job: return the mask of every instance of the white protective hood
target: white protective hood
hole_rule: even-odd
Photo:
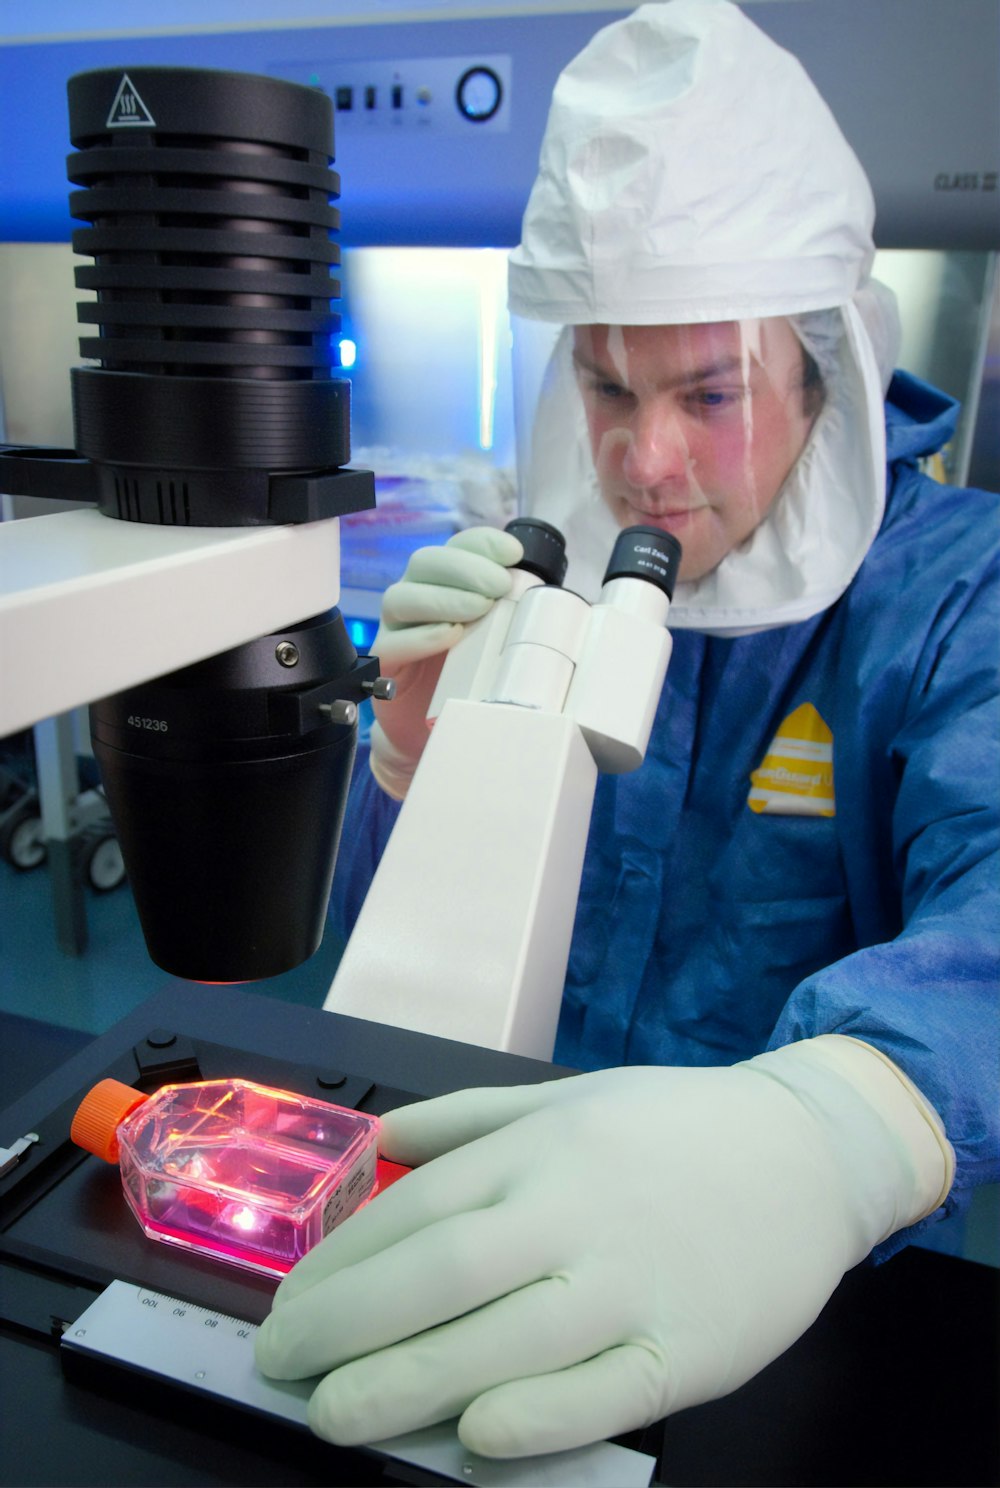
[[[576,325],[644,326],[747,321],[801,315],[827,309],[823,371],[827,401],[799,460],[758,529],[701,580],[677,585],[670,625],[732,635],[804,619],[833,603],[855,574],[882,520],[885,476],[883,392],[899,340],[892,297],[871,279],[873,200],[864,172],[802,66],[726,0],[659,0],[601,30],[561,75],[554,91],[538,172],[509,270],[509,303],[515,331],[515,381],[522,511],[552,522],[565,533],[571,558],[566,584],[593,599],[618,527],[600,495],[569,355],[569,328]]]

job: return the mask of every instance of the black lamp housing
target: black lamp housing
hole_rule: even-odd
[[[350,384],[337,373],[333,231],[339,226],[331,101],[321,92],[268,77],[197,69],[137,67],[86,72],[69,80],[71,211],[86,225],[73,232],[74,249],[94,261],[76,271],[78,287],[96,291],[96,300],[79,305],[82,355],[93,362],[72,372],[76,451],[67,476],[111,518],[170,526],[238,526],[311,520],[374,506],[372,472],[350,470]],[[337,609],[91,706],[94,747],[150,954],[165,971],[194,980],[230,982],[269,976],[298,965],[320,944],[356,742],[356,703],[369,694],[379,673],[375,658],[358,657]]]

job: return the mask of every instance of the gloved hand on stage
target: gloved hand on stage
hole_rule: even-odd
[[[954,1159],[935,1112],[895,1065],[865,1044],[835,1034],[804,1041],[730,1068],[620,1068],[522,1088],[469,1090],[399,1110],[384,1117],[384,1155],[417,1168],[321,1242],[282,1282],[256,1344],[262,1372],[284,1380],[324,1373],[311,1399],[309,1421],[317,1435],[342,1445],[367,1443],[453,1417],[467,1449],[503,1458],[565,1449],[620,1433],[734,1390],[790,1345],[813,1321],[845,1272],[882,1240],[939,1207],[950,1185]]]
[[[516,537],[496,528],[476,527],[456,534],[443,546],[421,548],[412,555],[401,580],[388,588],[383,596],[379,628],[371,651],[379,658],[381,674],[396,679],[396,694],[391,703],[374,703],[376,720],[371,732],[371,770],[382,789],[398,800],[404,797],[428,737],[426,714],[448,650],[461,638],[465,625],[485,615],[495,601],[510,591],[509,568],[523,557],[523,547]]]

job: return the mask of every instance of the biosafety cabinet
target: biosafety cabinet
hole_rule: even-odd
[[[76,72],[106,66],[195,66],[261,73],[323,89],[334,104],[336,165],[341,181],[341,361],[352,382],[353,462],[376,470],[379,508],[344,520],[341,604],[358,646],[371,643],[381,592],[402,570],[410,551],[478,521],[503,522],[516,511],[516,424],[505,294],[507,251],[517,242],[555,79],[594,32],[630,8],[540,0],[357,4],[350,0],[302,0],[292,26],[274,4],[218,0],[196,8],[187,0],[122,9],[104,0],[80,13],[65,1],[6,9],[0,33],[0,134],[5,186],[0,198],[0,438],[12,443],[73,444],[68,369],[79,361],[73,263],[68,209],[66,80]],[[866,168],[876,195],[877,274],[897,292],[902,315],[901,365],[939,385],[963,404],[958,431],[934,470],[945,479],[1000,490],[1000,5],[989,0],[745,0],[748,13],[809,70]],[[7,517],[32,513],[30,498],[0,497]],[[65,732],[47,751],[52,778],[62,775],[58,754],[70,746]],[[740,120],[732,119],[732,148],[740,149]]]
[[[292,25],[269,0],[119,7],[104,0],[81,13],[63,0],[40,7],[6,7],[0,30],[0,134],[5,186],[0,198],[0,438],[12,443],[73,444],[68,369],[79,361],[76,301],[68,208],[66,79],[99,66],[192,66],[261,73],[324,90],[334,105],[336,166],[341,182],[341,362],[352,383],[353,459],[376,473],[379,508],[344,519],[341,603],[357,645],[371,642],[382,591],[400,573],[411,550],[477,521],[504,522],[516,509],[516,425],[505,295],[507,251],[517,242],[555,79],[592,34],[632,7],[547,0],[398,1],[302,0]],[[903,333],[900,364],[961,400],[961,422],[934,471],[945,479],[1000,490],[1000,4],[988,0],[744,0],[751,18],[802,60],[869,173],[876,199],[877,274],[898,293]],[[30,498],[3,496],[5,516],[34,511]],[[732,149],[740,149],[740,120],[732,119]]]
[[[66,79],[75,71],[111,65],[189,65],[264,73],[324,89],[335,103],[336,164],[341,183],[345,363],[352,379],[354,446],[372,455],[388,514],[378,534],[359,523],[356,572],[347,543],[345,581],[359,611],[371,612],[385,574],[397,571],[412,534],[422,540],[513,504],[514,431],[505,300],[504,252],[517,242],[553,85],[560,70],[594,32],[632,7],[550,3],[352,5],[339,0],[297,6],[294,27],[265,3],[236,9],[221,2],[200,8],[199,27],[192,30],[190,5],[134,8],[91,7],[85,29],[69,6],[47,6],[43,36],[36,6],[6,24],[19,30],[0,38],[0,138],[4,143],[5,188],[0,206],[0,387],[7,440],[71,443],[67,367],[78,359],[66,184]],[[903,364],[963,400],[963,418],[943,471],[947,478],[1000,488],[998,348],[1000,337],[995,261],[1000,233],[1000,6],[984,0],[745,0],[747,13],[809,70],[868,172],[877,198],[878,274],[898,292],[903,314]],[[733,118],[733,150],[740,149],[740,120]]]

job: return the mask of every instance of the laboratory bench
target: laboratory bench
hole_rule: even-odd
[[[123,1202],[118,1174],[70,1146],[67,1127],[77,1100],[98,1079],[109,1074],[149,1090],[169,1080],[237,1075],[308,1092],[377,1114],[398,1103],[474,1084],[526,1083],[567,1074],[546,1064],[350,1019],[233,988],[201,988],[178,982],[166,985],[105,1034],[92,1038],[25,1020],[0,1019],[9,1085],[0,1094],[0,1148],[32,1130],[42,1139],[0,1179],[0,1482],[4,1485],[132,1485],[423,1484],[463,1480],[382,1454],[331,1448],[297,1424],[185,1385],[120,1352],[73,1346],[74,1325],[91,1305],[114,1307],[117,1295],[178,1303],[207,1326],[260,1323],[268,1310],[273,1281],[147,1241]],[[753,1380],[723,1400],[685,1410],[652,1430],[622,1440],[631,1451],[657,1456],[656,1481],[671,1485],[992,1485],[1000,1483],[1000,1272],[991,1267],[911,1246],[881,1266],[862,1265],[847,1275],[813,1328]],[[495,1482],[541,1483],[542,1478],[499,1476]]]

